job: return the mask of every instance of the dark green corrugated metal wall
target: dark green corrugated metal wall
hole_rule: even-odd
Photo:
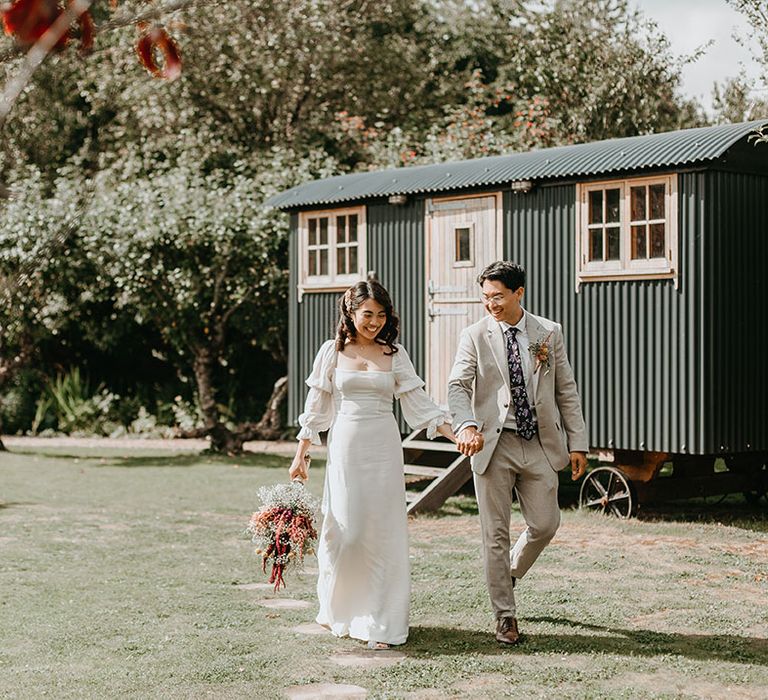
[[[563,325],[568,350],[581,393],[592,447],[700,453],[709,450],[702,428],[704,397],[702,376],[703,350],[700,340],[702,304],[700,273],[702,265],[701,216],[704,174],[687,174],[679,176],[680,287],[676,290],[671,280],[586,283],[575,294],[575,187],[571,185],[541,187],[528,194],[505,194],[505,255],[524,264],[528,272],[526,306],[531,312],[557,320]]]
[[[403,206],[376,204],[367,208],[367,269],[376,272],[380,281],[389,291],[401,319],[401,341],[408,351],[418,372],[423,376],[424,364],[424,334],[425,312],[424,283],[424,202],[418,199]],[[299,219],[294,215],[291,219],[290,261],[291,265],[289,311],[289,393],[288,410],[289,422],[294,423],[303,406],[306,395],[305,379],[310,372],[314,356],[323,341],[333,336],[336,320],[335,303],[340,293],[315,293],[305,294],[301,303],[297,303],[296,280],[297,262],[296,235]],[[406,425],[399,416],[402,431],[408,430]]]
[[[705,417],[707,432],[717,438],[712,451],[741,452],[768,449],[768,320],[768,293],[766,283],[768,268],[768,177],[711,171],[706,178],[707,255],[704,270],[707,282],[704,314],[709,331],[707,374],[711,377],[712,394]]]
[[[587,283],[575,295],[575,188],[571,185],[541,187],[527,195],[505,194],[505,255],[526,265],[529,275],[525,305],[533,312],[562,322],[570,355],[582,396],[591,446],[704,454],[768,449],[768,412],[764,398],[768,392],[768,367],[763,359],[768,341],[768,306],[763,283],[768,256],[768,177],[710,171],[679,174],[679,289],[670,280]]]

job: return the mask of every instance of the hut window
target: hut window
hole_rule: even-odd
[[[627,279],[676,278],[677,248],[677,184],[675,174],[661,177],[625,179],[577,185],[577,289],[581,282]]]
[[[343,289],[361,278],[365,265],[364,253],[365,247],[365,221],[364,208],[359,208],[317,212],[304,212],[299,215],[299,297],[307,290],[330,290]]]
[[[454,267],[473,267],[474,228],[473,224],[469,223],[454,227]]]

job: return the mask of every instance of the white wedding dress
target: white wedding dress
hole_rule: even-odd
[[[338,368],[334,341],[327,341],[318,352],[311,375],[307,380],[310,390],[299,424],[303,427],[297,436],[320,444],[319,432],[329,429],[327,466],[322,507],[323,519],[317,554],[319,569],[318,583],[319,613],[316,621],[337,635],[398,645],[407,640],[410,600],[410,570],[401,436],[393,412],[393,397],[399,398],[404,417],[413,428],[427,428],[429,438],[434,437],[436,427],[451,419],[428,398],[403,346],[393,355],[392,371],[363,371]]]

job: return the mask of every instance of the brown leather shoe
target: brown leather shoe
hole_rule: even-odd
[[[495,637],[501,643],[513,645],[518,643],[520,638],[517,621],[515,617],[503,617],[498,620]]]

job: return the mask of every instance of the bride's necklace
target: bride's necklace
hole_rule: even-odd
[[[376,353],[376,356],[381,355],[376,344],[364,345],[357,343],[357,353],[360,360],[367,370],[371,366],[375,367],[378,366],[374,359],[370,357],[371,353],[370,350]]]

